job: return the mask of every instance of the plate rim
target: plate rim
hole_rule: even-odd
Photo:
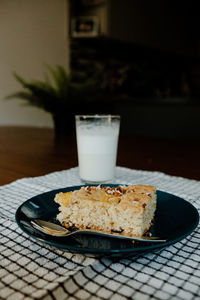
[[[166,248],[166,247],[176,243],[190,235],[197,227],[199,223],[200,216],[198,211],[194,205],[190,202],[181,197],[171,193],[158,189],[157,190],[158,193],[165,194],[178,198],[185,203],[191,207],[196,215],[196,221],[194,225],[186,232],[182,234],[177,238],[172,239],[168,241],[157,244],[153,244],[141,247],[134,248],[116,249],[100,249],[82,248],[77,246],[60,244],[56,242],[47,240],[30,233],[20,222],[20,218],[19,217],[21,209],[24,205],[33,199],[39,196],[47,195],[52,193],[63,192],[79,189],[85,186],[94,186],[94,184],[86,184],[82,185],[78,185],[63,187],[56,189],[50,190],[46,192],[38,194],[24,201],[17,209],[15,213],[15,220],[20,229],[31,238],[44,244],[44,245],[48,245],[57,249],[70,252],[70,251],[83,254],[94,254],[110,255],[121,254],[121,255],[125,254],[129,254],[136,255]],[[117,186],[122,184],[103,184],[103,186]],[[127,186],[127,184],[123,184],[123,185]]]

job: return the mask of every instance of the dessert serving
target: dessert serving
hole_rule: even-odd
[[[153,220],[156,208],[156,189],[154,186],[146,185],[135,185],[125,186],[109,187],[100,185],[98,186],[91,186],[81,187],[80,189],[65,193],[57,193],[54,200],[59,204],[59,213],[56,217],[62,225],[69,229],[87,229],[96,230],[109,233],[119,233],[131,236],[140,237],[149,230]]]

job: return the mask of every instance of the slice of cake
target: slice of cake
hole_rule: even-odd
[[[99,185],[100,186],[91,186],[83,187],[79,190],[75,190],[71,192],[56,194],[55,201],[60,205],[59,209],[60,213],[56,217],[64,227],[71,229],[88,229],[106,232],[117,232],[126,235],[140,237],[149,230],[153,220],[156,207],[156,190],[155,186],[143,185],[120,186],[112,188]]]

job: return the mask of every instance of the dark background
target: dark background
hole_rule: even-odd
[[[125,134],[139,136],[196,139],[200,139],[200,56],[199,15],[196,1],[178,1],[108,0],[109,6],[107,17],[108,23],[108,34],[101,34],[101,21],[100,23],[99,36],[95,38],[71,38],[71,67],[73,74],[79,81],[95,73],[100,65],[103,70],[96,98],[85,107],[85,112],[89,111],[93,113],[119,113],[122,117],[121,131]],[[71,2],[71,16],[89,15],[93,11],[105,5],[106,1],[86,1],[76,0]]]

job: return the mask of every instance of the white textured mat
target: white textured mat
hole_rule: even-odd
[[[81,184],[78,174],[78,167],[66,171],[52,173],[44,176],[20,179],[10,184],[0,187],[0,295],[0,299],[12,300],[25,299],[110,299],[114,300],[129,299],[139,300],[152,299],[200,299],[200,234],[199,227],[189,236],[185,239],[156,253],[151,253],[131,259],[122,259],[116,262],[106,259],[89,258],[82,255],[76,255],[58,250],[54,250],[31,239],[20,230],[15,222],[15,212],[19,205],[33,196],[54,189]],[[200,204],[200,181],[171,176],[158,172],[137,171],[125,168],[117,167],[115,183],[126,184],[154,184],[158,189],[172,193],[189,201],[199,210]]]

